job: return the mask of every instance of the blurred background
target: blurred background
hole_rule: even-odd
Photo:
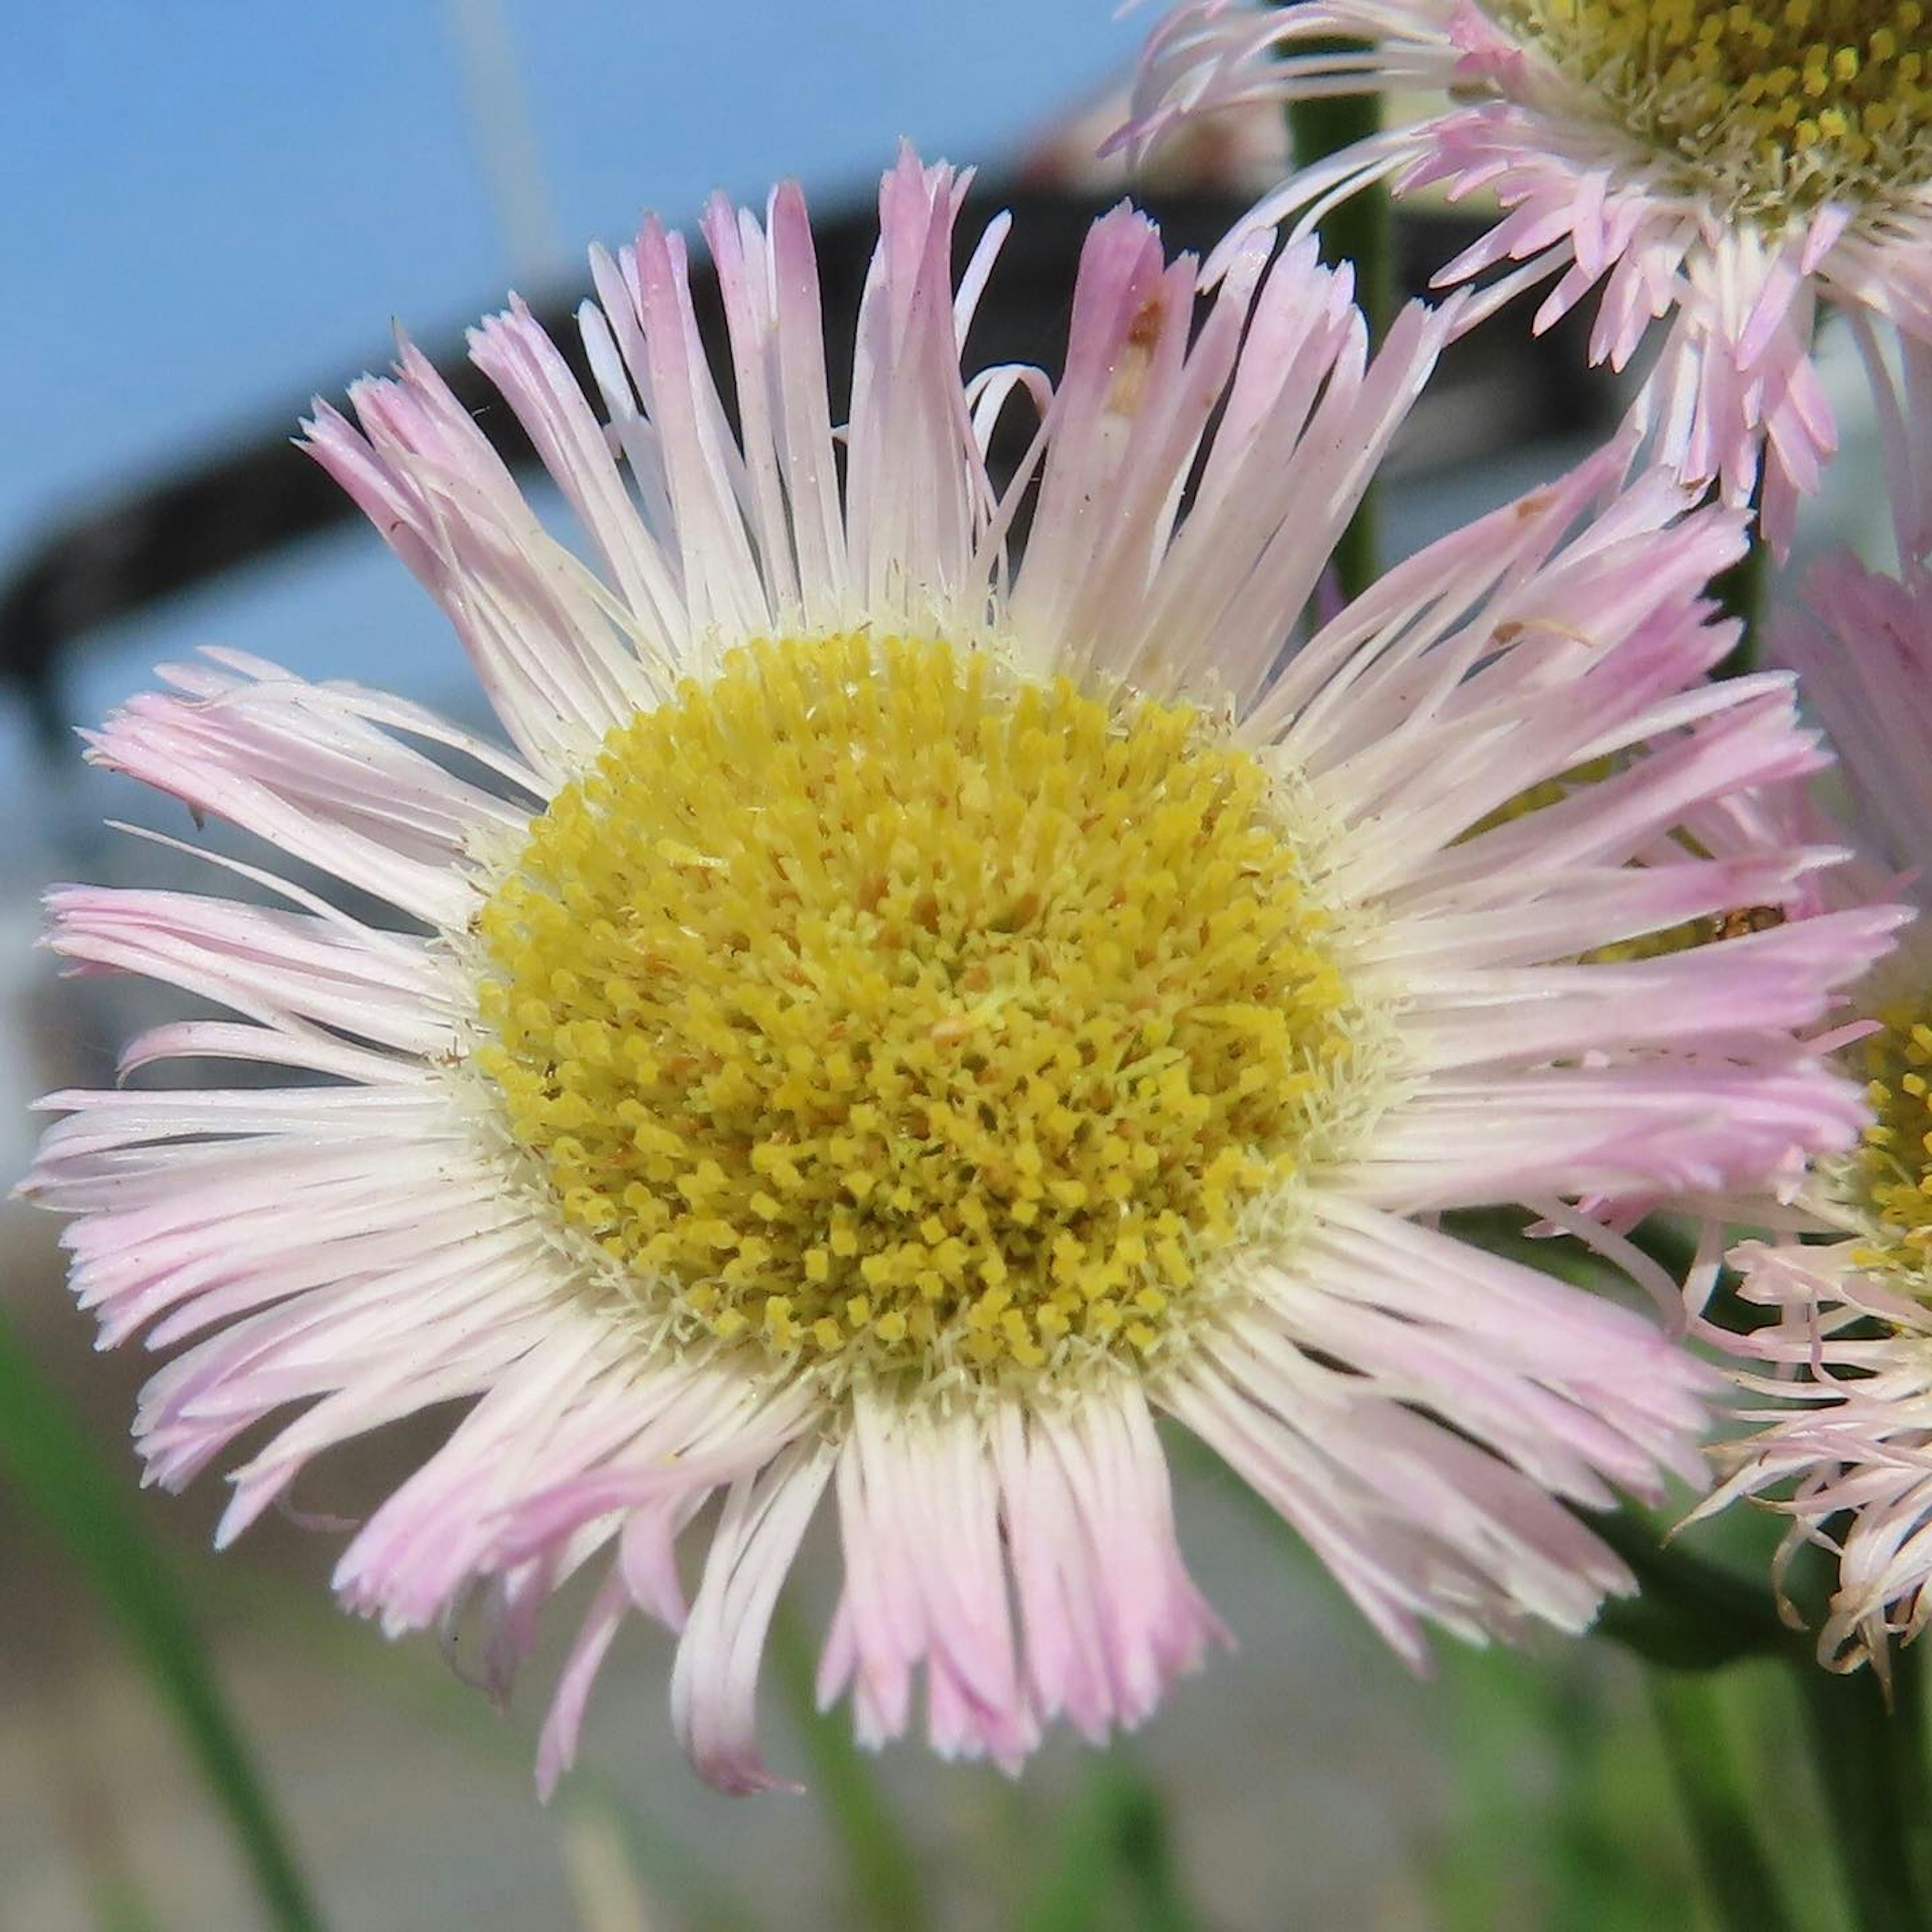
[[[186,880],[174,860],[96,829],[108,817],[190,830],[157,803],[82,766],[71,732],[149,682],[152,664],[214,642],[474,716],[478,706],[454,640],[366,526],[343,521],[286,440],[307,401],[385,360],[392,317],[440,358],[460,354],[460,328],[514,287],[566,314],[582,290],[584,244],[622,243],[646,206],[688,225],[713,187],[755,200],[782,174],[805,181],[832,260],[862,270],[876,177],[904,134],[928,157],[979,163],[991,202],[1018,200],[1024,225],[984,313],[998,354],[1051,362],[1082,224],[1124,178],[1090,160],[1149,16],[1112,20],[1100,0],[736,5],[714,0],[340,0],[328,8],[71,0],[10,10],[0,84],[0,201],[10,284],[0,314],[0,1164],[10,1184],[28,1157],[35,1094],[107,1075],[114,1040],[158,1006],[142,988],[58,983],[32,943],[50,878]],[[1503,1659],[1446,1651],[1433,1682],[1412,1682],[1318,1574],[1208,1470],[1182,1472],[1190,1558],[1242,1648],[1174,1698],[1143,1738],[1103,1760],[1056,1742],[1019,1784],[896,1750],[870,1789],[775,1680],[767,1688],[775,1759],[817,1785],[806,1798],[723,1799],[692,1779],[670,1741],[664,1642],[632,1630],[594,1700],[580,1772],[548,1810],[535,1802],[530,1764],[546,1672],[500,1718],[426,1641],[394,1646],[333,1610],[325,1588],[337,1539],[272,1521],[218,1562],[206,1548],[220,1492],[138,1498],[125,1430],[146,1362],[91,1355],[88,1325],[66,1305],[53,1222],[8,1202],[0,1307],[65,1420],[35,1420],[0,1490],[0,1932],[247,1928],[272,1923],[152,1676],[36,1501],[64,1496],[84,1538],[129,1518],[160,1550],[153,1582],[187,1605],[194,1657],[232,1704],[265,1789],[329,1926],[415,1932],[747,1927],[1127,1925],[1394,1932],[1702,1925],[1688,1848],[1636,1668],[1601,1642]],[[1515,314],[1461,352],[1419,412],[1391,471],[1384,542],[1397,554],[1574,460],[1616,414],[1565,333],[1530,352]],[[1147,186],[1177,239],[1210,242],[1280,153],[1271,123],[1204,136]],[[1797,1720],[1780,1682],[1732,1672],[1707,1706],[1762,1765],[1784,1761]],[[880,1801],[899,1821],[923,1904],[856,1872],[839,1826]],[[1875,484],[1856,380],[1829,366],[1850,449],[1828,530],[1859,531]],[[404,1464],[406,1441],[347,1454],[304,1505],[350,1510]],[[1780,1797],[1797,1880],[1822,1854],[1797,1773]],[[1454,251],[1423,215],[1402,231],[1410,281]]]

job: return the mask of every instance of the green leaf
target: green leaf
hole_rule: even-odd
[[[272,1804],[225,1700],[207,1653],[171,1574],[139,1526],[128,1488],[100,1461],[86,1429],[62,1396],[44,1379],[4,1318],[0,1316],[0,1474],[69,1552],[113,1618],[176,1725],[182,1739],[228,1822],[256,1885],[268,1925],[278,1932],[316,1932],[320,1923]]]
[[[1869,1666],[1846,1675],[1827,1671],[1808,1655],[1792,1659],[1808,1722],[1814,1768],[1838,1844],[1840,1872],[1854,1923],[1863,1932],[1924,1932],[1932,1927],[1932,1801],[1927,1788],[1923,1683],[1918,1652],[1902,1647],[1890,1658],[1890,1689]]]
[[[1756,1829],[1745,1786],[1736,1768],[1718,1700],[1708,1681],[1674,1672],[1655,1672],[1649,1678],[1652,1707],[1703,1877],[1706,1895],[1724,1932],[1792,1932],[1794,1922],[1784,1906],[1774,1873]]]

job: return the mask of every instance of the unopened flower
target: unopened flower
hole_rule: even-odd
[[[906,1730],[920,1678],[934,1746],[1016,1765],[1056,1719],[1094,1738],[1140,1720],[1222,1634],[1181,1562],[1157,1414],[1189,1426],[1298,1528],[1389,1640],[1418,1659],[1424,1618],[1472,1636],[1539,1620],[1574,1631],[1630,1576],[1572,1511],[1696,1469],[1704,1373],[1637,1315],[1451,1238],[1434,1210],[1624,1188],[1744,1184],[1790,1150],[1849,1144],[1857,1092],[1794,1040],[1883,944],[1884,919],[1857,910],[1702,950],[1610,964],[1590,950],[1792,890],[1819,855],[1774,838],[1718,857],[1670,840],[1683,815],[1816,764],[1782,677],[1700,682],[1733,640],[1701,592],[1742,544],[1739,518],[1684,506],[1661,472],[1620,492],[1621,452],[1435,545],[1309,637],[1298,632],[1335,542],[1448,326],[1412,308],[1372,363],[1347,285],[1303,248],[1240,255],[1198,326],[1196,269],[1126,208],[1095,224],[1080,261],[1064,373],[960,374],[959,347],[999,230],[951,283],[961,177],[905,159],[885,180],[847,430],[833,431],[805,206],[782,188],[764,223],[718,204],[705,221],[730,333],[734,418],[701,354],[680,243],[651,224],[580,314],[601,416],[520,308],[482,325],[472,346],[578,516],[594,565],[548,536],[468,414],[416,353],[310,424],[310,445],[448,613],[516,748],[506,752],[393,699],[219,653],[110,722],[92,754],[398,909],[392,929],[268,872],[280,910],[160,891],[58,890],[52,944],[68,961],[169,980],[241,1016],[161,1028],[125,1060],[233,1059],[320,1075],[328,1084],[62,1094],[29,1190],[74,1221],[74,1284],[110,1340],[190,1345],[148,1389],[138,1433],[154,1478],[180,1484],[272,1412],[306,1404],[236,1471],[226,1542],[328,1446],[428,1406],[467,1402],[466,1418],[354,1537],[336,1576],[342,1599],[400,1631],[486,1606],[493,1671],[506,1682],[550,1596],[586,1565],[601,1579],[544,1729],[543,1779],[570,1760],[592,1676],[633,1609],[680,1628],[674,1720],[703,1774],[737,1791],[770,1781],[753,1737],[754,1682],[773,1601],[824,1494],[835,1496],[844,1577],[819,1678],[873,1744]],[[1044,417],[1016,481],[996,484],[983,450],[1003,404],[1024,392]],[[1495,818],[1524,788],[1596,759],[1616,767],[1583,799]],[[676,1546],[722,1492],[688,1611]]]
[[[1180,116],[1262,98],[1292,98],[1388,90],[1401,118],[1384,130],[1292,176],[1258,208],[1257,218],[1312,224],[1338,200],[1381,179],[1400,195],[1439,184],[1454,199],[1485,190],[1501,205],[1496,224],[1438,277],[1454,284],[1507,264],[1468,321],[1528,286],[1556,278],[1535,318],[1546,327],[1600,284],[1590,354],[1621,368],[1655,320],[1673,317],[1645,401],[1660,454],[1690,482],[1719,481],[1728,501],[1744,502],[1762,470],[1764,524],[1780,550],[1787,547],[1797,493],[1813,490],[1836,434],[1810,350],[1819,298],[1855,308],[1932,341],[1932,63],[1924,0],[1798,0],[1751,7],[1707,0],[1294,0],[1277,8],[1188,0],[1156,28],[1142,70],[1136,130],[1148,140]]]

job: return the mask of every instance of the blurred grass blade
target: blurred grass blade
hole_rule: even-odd
[[[1122,1759],[1118,1744],[1102,1769],[1117,1788],[1116,1813],[1117,1857],[1142,1932],[1195,1932],[1198,1918],[1184,1898],[1160,1795],[1130,1761]]]
[[[1172,1852],[1160,1796],[1117,1746],[1111,1754],[1095,1758],[1084,1791],[1072,1808],[1054,1865],[1018,1918],[1020,1932],[1121,1932],[1131,1925],[1142,1932],[1194,1932],[1200,1921],[1184,1898]],[[1123,1898],[1130,1908],[1124,1914],[1113,1908]]]
[[[222,1694],[183,1600],[162,1560],[139,1528],[128,1492],[98,1457],[88,1435],[60,1395],[43,1379],[4,1318],[0,1316],[0,1474],[70,1553],[130,1645],[230,1825],[260,1894],[266,1925],[277,1932],[317,1932],[320,1924],[294,1858]]]
[[[581,1804],[566,1808],[559,1822],[560,1851],[575,1913],[576,1932],[646,1932],[659,1921],[629,1854],[622,1821],[606,1809]]]
[[[96,1883],[92,1888],[92,1916],[95,1932],[163,1932],[160,1921],[152,1914],[140,1892],[129,1883]]]
[[[364,1620],[344,1616],[327,1594],[274,1574],[227,1563],[212,1567],[200,1580],[198,1594],[226,1621],[276,1626],[282,1645],[311,1670],[380,1700],[384,1707],[478,1768],[501,1775],[518,1804],[526,1800],[531,1784],[530,1742],[524,1729],[502,1723],[500,1714],[468,1684],[414,1646],[393,1646]],[[632,1862],[676,1932],[759,1932],[760,1922],[746,1900],[631,1790],[590,1762],[579,1762],[551,1809],[559,1820],[579,1806],[616,1820]],[[1,1918],[0,1932],[14,1932]]]
[[[1928,1796],[1923,1685],[1916,1650],[1901,1647],[1891,1658],[1892,1695],[1870,1666],[1845,1675],[1827,1670],[1808,1654],[1793,1656],[1792,1665],[1808,1720],[1814,1769],[1837,1843],[1846,1903],[1858,1932],[1890,1932],[1932,1926],[1932,1801]]]
[[[811,1646],[789,1606],[782,1604],[773,1624],[770,1651],[775,1670],[794,1712],[810,1763],[810,1784],[839,1839],[859,1921],[878,1932],[922,1932],[928,1922],[917,1866],[878,1776],[875,1761],[858,1746],[842,1714],[820,1712],[817,1707]]]
[[[1795,1932],[1795,1922],[1784,1906],[1776,1879],[1752,1816],[1750,1801],[1729,1747],[1722,1712],[1708,1682],[1660,1670],[1649,1673],[1652,1704],[1714,1916],[1725,1932]]]

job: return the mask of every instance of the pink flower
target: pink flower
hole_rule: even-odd
[[[1925,70],[1921,0],[1876,12],[1842,44],[1814,8],[1669,8],[1642,0],[1298,0],[1276,8],[1188,0],[1156,28],[1144,58],[1132,133],[1145,143],[1180,117],[1252,100],[1388,91],[1400,117],[1388,130],[1293,175],[1257,207],[1252,220],[1310,228],[1334,202],[1378,180],[1401,195],[1439,185],[1453,200],[1485,190],[1500,205],[1495,226],[1436,278],[1446,286],[1510,264],[1463,316],[1466,327],[1526,288],[1556,278],[1534,319],[1540,330],[1600,287],[1591,356],[1621,369],[1656,321],[1670,316],[1660,357],[1639,405],[1659,457],[1691,484],[1719,483],[1726,502],[1747,502],[1762,471],[1763,526],[1781,554],[1788,547],[1798,494],[1813,490],[1837,437],[1810,351],[1820,298],[1881,318],[1922,341],[1932,341],[1932,74]]]
[[[1730,1473],[1705,1511],[1745,1495],[1768,1497],[1792,1519],[1782,1562],[1808,1540],[1838,1556],[1838,1580],[1818,1640],[1820,1660],[1836,1668],[1886,1665],[1890,1639],[1916,1636],[1932,1612],[1932,1151],[1927,1099],[1932,1070],[1932,937],[1922,922],[1857,990],[1844,1059],[1867,1079],[1873,1116],[1857,1150],[1816,1160],[1778,1204],[1729,1212],[1772,1231],[1732,1250],[1744,1297],[1776,1312],[1773,1325],[1724,1340],[1759,1368],[1739,1378],[1768,1401],[1746,1415],[1760,1426],[1719,1451]],[[1884,393],[1901,574],[1883,576],[1846,555],[1817,565],[1774,634],[1779,656],[1801,671],[1805,691],[1841,752],[1861,859],[1832,876],[1826,902],[1898,881],[1922,908],[1932,867],[1932,478],[1922,412],[1932,401],[1932,356],[1907,370],[1918,392],[1908,412]]]
[[[1748,1182],[1790,1153],[1850,1144],[1858,1096],[1797,1038],[1884,947],[1890,914],[1855,908],[1707,949],[1591,964],[1592,948],[1796,890],[1828,855],[1778,837],[1693,852],[1670,829],[1820,762],[1781,674],[1704,683],[1732,640],[1702,588],[1741,548],[1741,520],[1607,454],[1414,557],[1312,634],[1300,625],[1333,546],[1450,324],[1412,308],[1372,362],[1348,284],[1303,247],[1238,251],[1196,329],[1197,270],[1124,206],[1094,225],[1078,267],[1065,371],[959,371],[960,348],[1004,225],[950,278],[963,177],[906,157],[885,180],[847,428],[832,428],[810,232],[797,189],[705,220],[730,335],[732,414],[700,349],[680,242],[650,224],[580,314],[599,410],[520,307],[482,325],[472,344],[582,524],[588,562],[548,536],[469,416],[417,353],[309,424],[310,446],[448,614],[515,748],[505,751],[393,699],[218,652],[108,722],[92,753],[396,910],[378,925],[272,872],[245,874],[282,902],[63,887],[50,944],[77,968],[145,973],[230,1009],[136,1040],[124,1064],[236,1060],[302,1076],[278,1086],[64,1093],[27,1191],[70,1215],[74,1286],[108,1341],[184,1347],[147,1390],[136,1430],[152,1478],[180,1485],[266,1417],[281,1419],[234,1471],[226,1543],[331,1446],[433,1405],[466,1404],[461,1424],[354,1535],[335,1579],[342,1600],[400,1633],[487,1606],[492,1676],[506,1687],[552,1593],[586,1567],[601,1580],[544,1728],[543,1784],[569,1762],[598,1664],[634,1610],[680,1630],[672,1710],[698,1769],[731,1791],[772,1782],[754,1738],[754,1685],[772,1604],[822,1498],[836,1508],[844,1575],[819,1681],[874,1745],[907,1730],[920,1682],[934,1747],[1016,1766],[1056,1720],[1095,1739],[1139,1721],[1225,1635],[1183,1565],[1157,1414],[1191,1429],[1300,1530],[1389,1641],[1420,1664],[1425,1621],[1465,1635],[1584,1625],[1630,1575],[1575,1514],[1696,1470],[1706,1375],[1637,1315],[1456,1239],[1431,1217],[1459,1205]],[[984,452],[996,418],[1024,397],[1042,422],[1016,478],[996,481]],[[1524,788],[1594,760],[1614,768],[1583,797],[1496,819]],[[680,1547],[705,1543],[687,1605]]]

